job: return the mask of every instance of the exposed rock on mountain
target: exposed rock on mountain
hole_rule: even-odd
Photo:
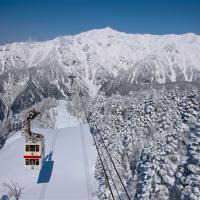
[[[156,35],[129,34],[118,32],[110,28],[94,30],[72,36],[65,36],[56,38],[56,39],[44,42],[25,42],[8,44],[0,47],[0,109],[2,110],[11,108],[14,113],[18,112],[38,102],[47,97],[54,97],[57,99],[66,98],[69,92],[69,84],[68,75],[72,73],[78,77],[78,83],[90,96],[94,96],[100,89],[112,93],[111,89],[116,92],[123,88],[123,93],[127,93],[131,90],[135,90],[142,85],[153,85],[181,81],[194,82],[199,83],[200,77],[200,37],[194,34],[172,35],[164,35],[160,36]]]

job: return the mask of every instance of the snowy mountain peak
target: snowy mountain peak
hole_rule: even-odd
[[[118,90],[125,85],[129,88],[124,91],[134,90],[134,85],[155,84],[162,84],[170,82],[185,81],[199,83],[200,77],[200,36],[191,33],[180,35],[160,35],[138,34],[128,34],[119,32],[108,27],[101,29],[97,29],[72,36],[66,36],[58,37],[52,40],[41,42],[32,41],[8,44],[0,47],[0,100],[5,103],[4,107],[11,107],[15,110],[18,110],[20,102],[28,95],[32,102],[38,101],[45,97],[50,96],[58,98],[62,98],[67,97],[70,85],[67,76],[72,73],[78,77],[78,83],[89,95],[94,96],[103,87],[106,91],[111,89]]]

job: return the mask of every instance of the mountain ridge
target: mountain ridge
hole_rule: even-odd
[[[123,84],[132,86],[126,91],[134,90],[134,86],[162,84],[179,81],[194,82],[199,82],[200,78],[200,36],[192,33],[177,35],[166,35],[134,34],[128,34],[111,29],[108,27],[103,29],[97,29],[71,36],[64,36],[43,42],[25,42],[8,44],[0,47],[0,88],[1,110],[13,108],[12,111],[17,112],[49,96],[57,99],[68,98],[70,89],[70,83],[68,79],[68,74],[73,74],[77,76],[78,85],[82,87],[89,96],[95,96],[100,89],[107,91],[110,87],[110,81],[114,82],[114,84],[119,86],[113,90],[120,90],[117,88],[124,88]],[[23,99],[26,99],[27,103],[23,104]],[[122,83],[118,81],[123,79]],[[101,88],[106,85],[107,88]]]
[[[200,35],[197,34],[192,32],[182,33],[179,34],[175,33],[158,34],[144,33],[134,33],[122,31],[120,31],[114,28],[107,26],[109,27],[101,28],[97,28],[80,32],[81,33],[70,34],[66,34],[58,36],[56,36],[50,39],[41,40],[31,39],[30,38],[26,40],[17,41],[9,42],[2,44],[0,44],[0,48],[9,45],[14,44],[18,43],[16,44],[22,43],[20,44],[27,43],[42,43],[55,40],[59,38],[71,37],[75,37],[75,36],[91,32],[102,31],[110,31],[119,33],[129,35],[135,35],[158,36],[200,36]]]

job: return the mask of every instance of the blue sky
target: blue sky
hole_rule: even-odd
[[[74,34],[96,28],[110,27],[117,30],[130,33],[168,34],[173,33],[178,34],[192,32],[200,35],[200,0],[0,0],[0,44],[16,41],[25,41],[29,39],[42,41],[43,40],[51,39],[57,36],[70,34]]]

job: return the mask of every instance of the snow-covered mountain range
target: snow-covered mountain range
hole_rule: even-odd
[[[110,28],[94,30],[72,36],[63,36],[44,42],[25,42],[8,44],[0,47],[0,135],[3,139],[1,143],[2,152],[5,153],[9,140],[5,141],[11,132],[25,127],[26,112],[33,107],[41,113],[34,125],[49,128],[62,128],[57,143],[61,147],[64,142],[67,147],[74,142],[66,135],[67,131],[75,133],[71,128],[67,130],[62,125],[71,124],[73,118],[78,122],[83,121],[86,116],[103,158],[111,185],[117,191],[113,195],[118,199],[126,199],[126,194],[120,183],[112,161],[108,155],[108,151],[112,157],[131,199],[164,200],[168,199],[199,200],[200,196],[200,159],[200,97],[199,93],[200,83],[200,36],[191,33],[180,35],[148,35],[120,33]],[[108,183],[99,158],[97,158],[95,176],[99,184],[98,191],[98,199],[111,199],[111,194],[107,187]],[[86,91],[81,99],[74,94],[66,104],[61,100],[56,109],[57,101],[54,99],[65,99],[70,95],[70,81],[68,77],[71,74],[77,75],[77,84]],[[54,148],[55,152],[61,152],[70,150]],[[11,160],[6,161],[2,169],[6,169]],[[13,140],[19,146],[22,141],[18,140]],[[82,135],[81,129],[73,128]],[[142,89],[150,86],[150,91]],[[67,113],[58,113],[67,109]],[[52,131],[53,135],[57,135],[57,131]],[[13,170],[15,174],[11,174],[11,178],[17,175]],[[66,138],[71,144],[65,143]],[[25,178],[22,183],[26,183]],[[47,196],[51,194],[47,191]],[[50,188],[55,186],[49,185]]]
[[[128,86],[127,91],[133,89],[134,86],[150,84],[161,84],[171,82],[183,81],[192,82],[199,84],[200,76],[200,36],[191,33],[180,35],[159,35],[137,34],[128,34],[116,31],[110,28],[93,30],[76,35],[59,37],[45,42],[36,42],[32,41],[8,44],[0,47],[0,111],[4,112],[10,109],[15,113],[20,111],[38,102],[47,97],[52,97],[59,99],[67,97],[69,90],[69,84],[68,75],[73,74],[77,75],[79,84],[83,86],[90,96],[93,96],[101,89],[105,91],[114,90],[118,90],[125,87],[122,85]],[[0,113],[0,119],[3,119],[4,115]]]

